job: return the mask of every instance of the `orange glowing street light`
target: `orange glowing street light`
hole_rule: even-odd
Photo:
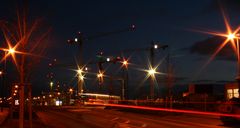
[[[123,71],[123,81],[124,79],[123,87],[124,92],[123,90],[122,92],[122,98],[126,100],[128,99],[128,85],[129,81],[128,72],[129,59],[131,58],[127,58],[127,59],[123,57],[123,60],[120,62],[122,63],[121,67]]]
[[[103,73],[98,73],[100,74],[97,74],[98,79],[99,78],[103,77]]]
[[[125,61],[124,59],[123,64],[126,68],[128,65],[128,61],[126,60]]]
[[[41,56],[44,52],[46,48],[47,37],[50,31],[50,29],[49,29],[42,31],[41,27],[39,26],[41,22],[40,21],[39,19],[33,19],[29,22],[27,22],[30,17],[28,17],[26,9],[26,2],[23,2],[23,6],[18,9],[17,10],[16,20],[12,20],[8,21],[7,18],[2,25],[1,23],[1,28],[3,36],[8,47],[6,48],[0,48],[0,50],[5,52],[5,53],[4,57],[0,60],[0,63],[4,61],[5,61],[10,55],[13,60],[14,64],[15,64],[19,74],[19,82],[21,86],[21,89],[19,86],[19,128],[23,128],[24,126],[24,104],[25,98],[24,99],[25,90],[24,92],[25,85],[28,80],[26,79],[28,75],[32,70],[33,66],[25,66],[28,65],[37,65],[35,64],[40,62],[37,60],[35,61],[33,57],[39,57],[44,58],[46,57],[42,56]],[[29,127],[32,127],[32,104],[30,99],[28,103],[29,123]],[[28,89],[28,98],[31,99],[31,89]],[[33,56],[30,58],[28,58],[24,55],[28,55]],[[17,58],[16,54],[21,55],[21,57]],[[4,72],[6,72],[5,69]]]
[[[15,49],[11,48],[10,47],[8,51],[10,54],[14,54],[16,52]]]
[[[236,38],[235,34],[231,33],[227,35],[228,40],[232,40]]]
[[[70,87],[69,92],[72,93],[73,91],[72,87],[71,89]]]
[[[11,47],[11,46],[9,43],[8,46],[10,48],[0,48],[0,50],[5,52],[5,54],[3,58],[2,57],[1,62],[5,60],[6,60],[7,57],[11,55],[16,65],[16,62],[15,53],[23,53],[15,50],[16,46],[15,47]]]

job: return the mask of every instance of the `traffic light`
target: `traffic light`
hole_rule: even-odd
[[[118,56],[116,57],[111,61],[114,63],[121,61],[123,61],[122,57]]]

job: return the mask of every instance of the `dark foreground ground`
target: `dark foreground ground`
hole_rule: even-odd
[[[72,107],[50,108],[44,107],[46,108],[35,108],[36,116],[33,121],[33,128],[205,128],[228,127],[240,127],[238,126],[225,126],[219,119],[219,117],[213,116],[193,115],[189,114],[173,113],[156,113],[140,111],[136,112],[125,111],[117,109],[103,109],[103,107]],[[3,128],[17,128],[18,124],[18,119],[7,119],[0,127]],[[24,128],[28,128],[28,121],[26,120]]]

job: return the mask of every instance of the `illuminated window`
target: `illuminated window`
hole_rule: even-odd
[[[238,90],[240,89],[227,89],[227,98],[230,99],[234,97],[239,98],[239,95]]]
[[[228,89],[227,92],[229,94],[233,93],[232,92],[232,89]]]
[[[238,93],[238,90],[240,89],[233,89],[235,95],[235,93]]]
[[[239,98],[239,91],[238,93],[239,89],[233,89],[234,95],[234,97]]]

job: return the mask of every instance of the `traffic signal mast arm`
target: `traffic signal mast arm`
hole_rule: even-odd
[[[163,49],[163,50],[167,48],[169,46],[167,45],[157,45],[157,48],[153,46],[156,46],[156,44],[151,47],[145,48],[136,48],[128,49],[116,52],[110,54],[118,54],[127,53],[136,52],[149,51],[155,49]]]

